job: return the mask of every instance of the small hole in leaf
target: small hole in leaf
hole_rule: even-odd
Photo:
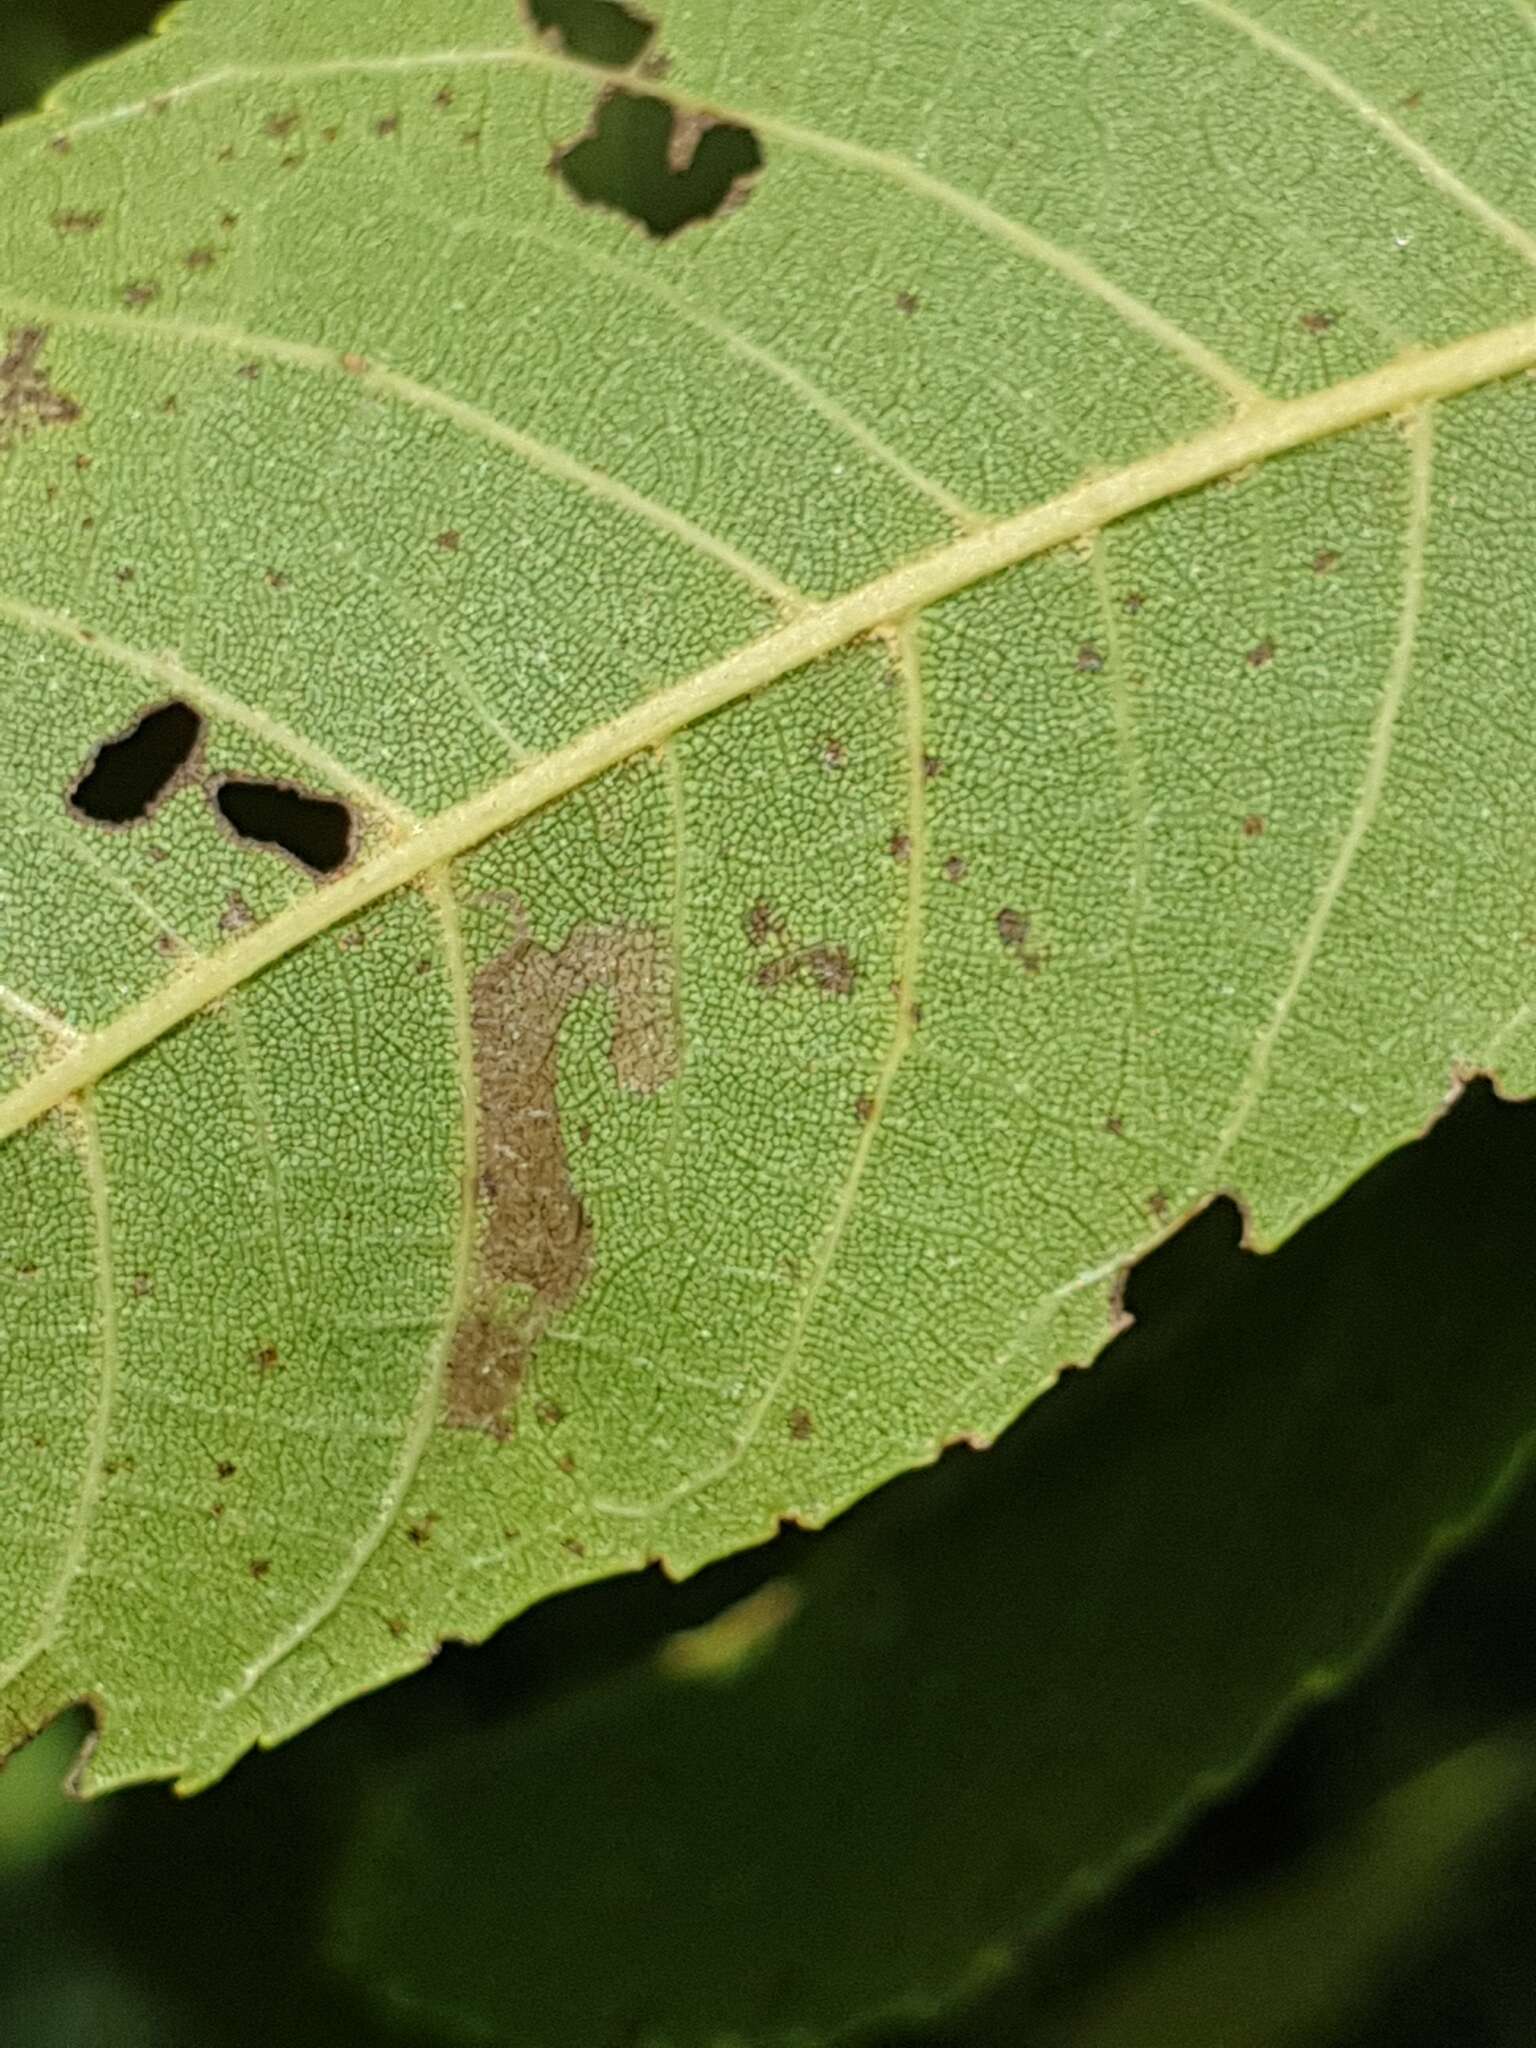
[[[348,806],[332,798],[320,797],[283,782],[225,779],[218,784],[213,797],[220,815],[239,838],[283,852],[313,874],[331,874],[346,864],[352,850],[353,820]]]
[[[201,738],[203,720],[191,706],[176,699],[147,711],[127,731],[99,745],[70,793],[69,803],[78,815],[105,826],[122,826],[143,820],[180,780]]]
[[[684,227],[734,209],[746,195],[748,181],[764,161],[758,141],[750,129],[701,114],[682,114],[654,96],[615,90],[600,98],[589,132],[555,159],[561,178],[580,200],[620,211],[662,240]]]
[[[528,13],[533,26],[540,32],[553,33],[571,56],[600,66],[624,67],[635,61],[654,32],[654,23],[614,0],[528,0]]]

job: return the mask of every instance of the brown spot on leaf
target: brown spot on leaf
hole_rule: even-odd
[[[944,773],[944,764],[940,758],[931,754],[924,754],[922,764],[922,771],[925,780],[931,781],[936,779]]]
[[[1322,335],[1332,330],[1337,323],[1337,316],[1326,311],[1314,310],[1300,316],[1300,323],[1306,331],[1314,335]]]
[[[911,840],[908,834],[901,832],[894,833],[887,844],[887,851],[890,857],[899,864],[904,864],[909,860],[911,851]]]
[[[1097,673],[1103,670],[1105,663],[1105,658],[1101,650],[1093,643],[1083,643],[1078,647],[1074,664],[1076,671],[1080,673]]]
[[[757,899],[749,907],[743,918],[743,927],[749,944],[760,949],[772,939],[783,940],[786,932],[784,920],[765,899]]]
[[[823,768],[830,773],[840,772],[847,766],[848,752],[845,744],[839,738],[828,736],[820,747],[820,758]]]
[[[1254,669],[1261,669],[1271,664],[1275,655],[1275,646],[1271,640],[1266,639],[1249,650],[1245,658],[1247,665]]]
[[[234,375],[245,381],[252,382],[257,381],[261,375],[261,364],[253,362],[249,362],[239,366]]]
[[[445,111],[453,106],[455,102],[455,94],[449,87],[443,87],[434,96],[432,104],[441,111]]]
[[[280,1367],[281,1361],[275,1345],[268,1344],[259,1348],[254,1352],[252,1361],[258,1373],[264,1377],[269,1375]]]
[[[221,1459],[216,1462],[217,1476],[222,1480],[227,1480],[235,1475],[237,1468],[233,1462],[225,1459]]]
[[[945,879],[952,884],[958,884],[964,881],[969,871],[967,862],[959,855],[952,855],[944,862],[942,872]]]
[[[809,1411],[803,1407],[797,1407],[790,1412],[788,1419],[788,1429],[791,1439],[799,1444],[809,1441],[814,1435],[814,1421]]]
[[[856,1119],[861,1123],[869,1123],[874,1116],[876,1107],[875,1097],[868,1094],[862,1094],[857,1097],[854,1107]]]
[[[1168,1196],[1161,1190],[1155,1190],[1147,1197],[1146,1208],[1155,1221],[1160,1224],[1166,1222],[1171,1208]]]
[[[103,211],[60,211],[53,216],[53,227],[61,234],[89,234],[99,228],[104,218]]]
[[[270,137],[280,140],[284,139],[294,131],[298,125],[300,116],[295,112],[282,115],[268,115],[263,124],[263,132]]]
[[[122,302],[128,309],[140,309],[156,301],[160,295],[160,286],[154,280],[135,280],[125,284],[122,291]]]
[[[853,993],[858,969],[845,947],[823,942],[793,949],[762,965],[756,972],[756,984],[765,991],[779,991],[794,988],[815,992],[825,997],[847,998]]]
[[[1331,573],[1338,565],[1341,556],[1333,550],[1322,549],[1314,555],[1311,566],[1316,574],[1323,575]]]
[[[205,271],[212,268],[217,260],[216,252],[212,248],[200,247],[189,251],[183,259],[184,267],[193,272]]]
[[[393,114],[377,119],[374,125],[374,132],[378,138],[388,138],[393,136],[398,132],[400,125],[400,118],[398,114]]]
[[[146,1298],[153,1293],[153,1281],[147,1273],[140,1272],[133,1275],[131,1283],[131,1293],[136,1300]]]
[[[920,309],[921,301],[917,294],[909,290],[900,290],[895,295],[895,304],[899,312],[908,317],[912,316]]]
[[[419,1521],[409,1526],[407,1530],[407,1537],[413,1547],[420,1549],[430,1543],[433,1533],[441,1518],[437,1513],[429,1513]]]
[[[1266,829],[1266,820],[1261,814],[1251,813],[1243,819],[1242,830],[1245,837],[1252,839],[1262,836]]]
[[[1144,610],[1146,603],[1145,595],[1137,590],[1125,595],[1122,600],[1122,608],[1128,615],[1135,616],[1140,614]]]
[[[560,1034],[572,1006],[590,995],[604,992],[613,1004],[609,1054],[617,1086],[634,1094],[653,1095],[675,1077],[678,1067],[673,955],[656,933],[640,926],[582,924],[555,951],[531,938],[522,909],[514,904],[518,936],[475,976],[472,1007],[480,1128],[481,1241],[478,1279],[468,1312],[459,1325],[448,1364],[445,1407],[449,1423],[506,1434],[505,1412],[524,1380],[530,1359],[550,1324],[578,1297],[593,1267],[593,1223],[574,1184],[557,1102]]]
[[[1119,1115],[1110,1115],[1105,1119],[1104,1128],[1107,1134],[1120,1138],[1124,1136],[1124,1121]]]
[[[348,374],[354,376],[362,376],[368,372],[370,365],[367,357],[359,353],[349,351],[342,354],[339,359],[341,368]]]
[[[1033,974],[1039,971],[1041,964],[1041,955],[1031,947],[1031,921],[1026,915],[1012,908],[1005,907],[996,914],[995,927],[1001,944],[1026,973]]]
[[[439,549],[446,552],[457,552],[461,545],[461,532],[456,529],[447,529],[436,535],[436,544]]]
[[[565,1410],[557,1401],[547,1398],[539,1401],[535,1409],[536,1419],[545,1427],[554,1427],[565,1419]]]
[[[82,417],[82,408],[77,401],[54,389],[40,359],[48,331],[44,328],[30,327],[11,330],[4,354],[0,358],[0,453],[39,428],[73,424]]]
[[[271,1561],[267,1558],[252,1559],[248,1568],[251,1577],[258,1582],[265,1579],[269,1575],[271,1568]]]

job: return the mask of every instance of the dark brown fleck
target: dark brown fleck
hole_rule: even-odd
[[[1104,1128],[1107,1133],[1118,1138],[1124,1137],[1124,1121],[1119,1115],[1110,1115],[1105,1119]]]
[[[260,1375],[266,1376],[278,1369],[281,1363],[276,1347],[268,1344],[255,1351],[253,1355],[253,1364]]]
[[[814,1423],[810,1412],[803,1407],[797,1407],[790,1412],[788,1419],[788,1429],[791,1439],[799,1444],[809,1441],[814,1435]]]
[[[773,939],[784,940],[786,929],[784,921],[765,899],[757,899],[749,907],[743,918],[743,928],[750,945],[759,949]]]
[[[237,1467],[232,1461],[221,1459],[216,1462],[216,1474],[222,1480],[227,1480],[236,1475]]]
[[[917,294],[909,290],[900,290],[895,295],[895,304],[899,312],[909,317],[915,314],[920,308],[921,302]]]
[[[1077,650],[1074,665],[1078,673],[1097,673],[1103,670],[1105,663],[1105,658],[1101,650],[1093,643],[1082,643]]]
[[[386,138],[394,136],[398,132],[400,125],[400,118],[398,114],[393,114],[377,120],[374,125],[374,133],[380,138]]]
[[[1337,323],[1337,316],[1324,311],[1313,311],[1300,316],[1300,323],[1306,331],[1314,335],[1321,335],[1330,331]]]
[[[945,879],[952,884],[959,884],[965,880],[969,872],[968,863],[959,855],[950,855],[943,864],[942,872]]]
[[[1266,639],[1249,650],[1245,658],[1247,665],[1255,670],[1269,666],[1274,658],[1276,650],[1273,642]]]
[[[83,416],[81,404],[53,388],[39,358],[48,335],[44,328],[23,328],[10,330],[4,354],[0,356],[0,453],[37,429],[74,424]]]
[[[868,1123],[874,1116],[876,1105],[874,1097],[868,1094],[862,1094],[857,1097],[854,1107],[855,1117],[861,1123]]]
[[[1330,574],[1338,565],[1340,560],[1339,554],[1332,550],[1325,549],[1317,551],[1312,560],[1312,567],[1315,573],[1322,575]]]
[[[213,267],[218,259],[216,253],[212,248],[200,247],[189,251],[183,259],[184,267],[193,272],[205,271]]]
[[[923,779],[931,781],[936,779],[944,773],[944,764],[940,758],[931,754],[924,754],[922,763]]]
[[[814,992],[826,997],[847,998],[853,993],[858,969],[845,947],[824,942],[794,949],[763,965],[756,972],[756,984],[767,992],[795,988]]]
[[[447,529],[436,535],[436,546],[441,550],[447,552],[457,552],[461,545],[461,532],[456,529]]]
[[[269,1575],[271,1568],[271,1561],[267,1558],[252,1559],[248,1568],[251,1577],[257,1581],[263,1580]]]
[[[123,288],[122,295],[123,304],[130,309],[139,309],[156,301],[160,295],[160,286],[152,280],[129,281]]]
[[[251,362],[242,365],[237,368],[235,375],[244,381],[256,381],[262,375],[260,363]]]
[[[565,1419],[565,1411],[561,1405],[553,1399],[546,1398],[539,1401],[534,1411],[537,1420],[546,1427],[554,1427]]]
[[[1138,615],[1145,609],[1146,601],[1145,595],[1139,591],[1133,591],[1125,595],[1122,600],[1122,607],[1125,612],[1132,616]]]
[[[1166,1222],[1171,1208],[1168,1196],[1161,1190],[1154,1190],[1147,1198],[1146,1207],[1153,1219],[1160,1224]]]
[[[839,772],[846,767],[848,759],[847,749],[842,740],[829,736],[823,742],[820,749],[820,760],[823,768],[829,772]]]
[[[1266,820],[1261,814],[1251,813],[1243,817],[1242,830],[1245,837],[1252,839],[1263,835],[1266,829]]]
[[[54,214],[52,223],[56,231],[62,234],[89,234],[99,228],[104,218],[103,211],[65,211]]]
[[[263,123],[263,132],[270,137],[280,140],[284,139],[292,133],[298,125],[300,117],[295,111],[284,115],[269,115]]]

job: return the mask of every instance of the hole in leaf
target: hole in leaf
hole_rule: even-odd
[[[150,709],[123,733],[103,742],[93,753],[69,795],[69,804],[78,815],[105,826],[124,826],[144,820],[185,778],[184,773],[196,750],[203,730],[203,719],[191,706],[177,699]]]
[[[218,812],[239,839],[278,850],[313,874],[331,874],[343,866],[352,854],[353,820],[349,807],[332,798],[314,795],[288,783],[259,780],[223,779],[213,792]]]
[[[695,113],[683,114],[654,96],[613,89],[600,98],[589,131],[554,159],[560,175],[579,200],[619,210],[661,240],[686,226],[733,210],[742,202],[764,159],[756,137],[749,128]]]
[[[554,35],[571,56],[590,63],[618,68],[627,66],[637,58],[655,31],[655,24],[613,0],[528,0],[528,16],[537,31]]]

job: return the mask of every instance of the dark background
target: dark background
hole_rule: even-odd
[[[1106,1895],[1080,1904],[1049,1931],[1020,1930],[1015,1967],[967,2009],[901,2035],[859,2034],[891,2048],[1293,2048],[1526,2048],[1536,2037],[1536,1946],[1530,1936],[1536,1868],[1536,1489],[1526,1487],[1440,1567],[1363,1679],[1299,1719],[1236,1790],[1210,1804]],[[916,1601],[916,1555],[934,1586],[987,1515],[999,1581],[1043,1561],[1008,1552],[1025,1541],[1009,1491],[1014,1475],[1120,1442],[1127,1498],[1138,1481],[1136,1338],[1120,1340],[1095,1371],[1092,1397],[1058,1388],[985,1459],[957,1451],[815,1536],[796,1531],[678,1587],[653,1573],[564,1596],[524,1617],[479,1651],[448,1647],[429,1671],[345,1711],[281,1751],[244,1760],[222,1786],[188,1804],[150,1787],[83,1808],[62,1796],[61,1779],[89,1724],[77,1714],[45,1733],[0,1777],[0,2039],[13,2048],[200,2048],[438,2040],[436,2032],[386,2029],[361,1989],[330,1963],[335,1889],[365,1812],[377,1818],[438,1756],[494,1754],[645,1667],[656,1648],[770,1581],[796,1583],[881,1533],[901,1597]],[[1236,1248],[1230,1212],[1200,1218],[1133,1278],[1132,1303],[1150,1333],[1219,1298],[1226,1331],[1262,1331],[1274,1352],[1305,1345],[1309,1310],[1323,1296],[1352,1298],[1360,1327],[1392,1331],[1385,1367],[1400,1385],[1454,1383],[1492,1314],[1522,1372],[1536,1202],[1536,1113],[1473,1090],[1434,1137],[1390,1163],[1261,1272]],[[0,30],[0,116],[32,107],[59,72],[148,28],[147,0],[8,0]],[[1160,1356],[1158,1428],[1194,1427],[1212,1395],[1207,1337]],[[645,192],[646,113],[633,133],[617,124],[583,171],[597,193]],[[543,2048],[527,2014],[579,2000],[574,1983],[539,1984],[537,1955],[495,2038]],[[1435,1218],[1455,1219],[1490,1256],[1393,1265],[1406,1231],[1435,1232]],[[688,1915],[692,1837],[710,1817],[677,1808],[676,1890],[656,1911]],[[1482,1757],[1497,1754],[1508,1785],[1459,1835],[1440,1809],[1480,1796]],[[541,13],[598,37],[616,31],[599,0],[540,0]],[[753,1951],[772,1947],[772,1895],[738,1931],[744,1987]],[[1128,1757],[1166,1710],[1149,1648],[1144,1720],[1125,1731]],[[425,1886],[418,1907],[426,1941],[457,1902]],[[1301,1448],[1291,1476],[1297,1489],[1339,1485]],[[931,1869],[895,1870],[892,1887],[935,1883]],[[882,1900],[869,1899],[868,1941],[880,1947]],[[635,1957],[636,2005],[643,2012],[648,1959]],[[785,1849],[782,1886],[796,1885],[797,1854]],[[1359,1420],[1341,1405],[1337,1429],[1345,1441]],[[593,1856],[606,1854],[597,1792]],[[743,1990],[742,2030],[757,2017]]]

